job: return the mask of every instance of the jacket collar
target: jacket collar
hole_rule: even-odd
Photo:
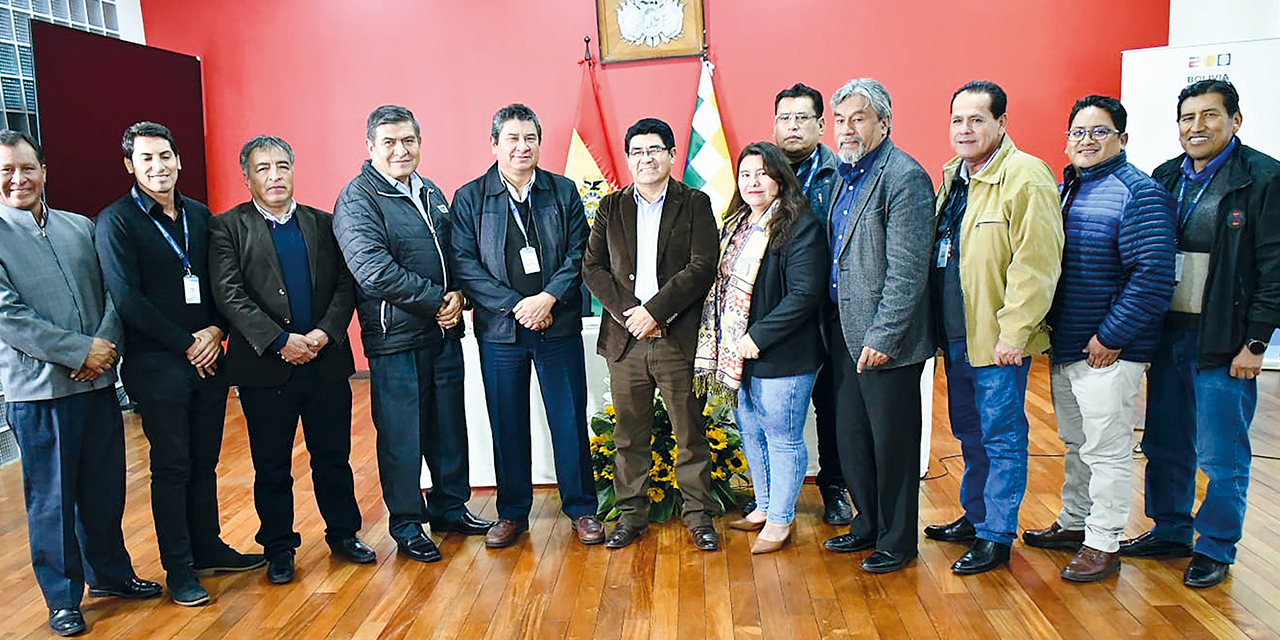
[[[1127,154],[1122,150],[1119,154],[1100,163],[1080,170],[1069,164],[1063,169],[1064,185],[1077,180],[1081,183],[1093,181],[1108,176],[1127,163]]]
[[[10,223],[34,229],[39,228],[31,211],[24,209],[18,209],[6,205],[0,204],[0,218]],[[47,227],[49,221],[51,209],[46,205],[42,204],[44,215],[45,226]]]
[[[1017,152],[1017,148],[1013,142],[1010,135],[1006,132],[996,152],[983,168],[975,175],[970,175],[969,180],[993,184],[997,184],[1003,179],[1004,162],[1008,157]],[[944,173],[947,178],[948,182],[955,176],[959,169],[960,163],[964,161],[957,156],[953,158],[944,165]]]
[[[507,193],[507,189],[501,176],[495,161],[483,176],[483,190],[486,197]],[[534,190],[549,190],[553,188],[551,175],[539,167],[535,167],[535,171],[531,196]]]

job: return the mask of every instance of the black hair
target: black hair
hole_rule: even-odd
[[[1179,94],[1177,106],[1177,118],[1181,118],[1181,106],[1186,99],[1209,93],[1217,93],[1222,96],[1223,105],[1227,112],[1227,117],[1234,117],[1239,111],[1239,94],[1230,81],[1212,79],[1210,80],[1203,80],[1186,86]]]
[[[1097,94],[1091,94],[1076,101],[1072,108],[1067,125],[1069,129],[1076,116],[1081,110],[1091,107],[1102,109],[1108,113],[1113,121],[1115,128],[1121,133],[1126,132],[1127,122],[1127,111],[1118,99]]]
[[[151,137],[162,138],[168,141],[175,156],[180,155],[176,142],[170,130],[162,124],[149,121],[141,121],[130,126],[125,130],[122,139],[122,150],[125,158],[131,159],[134,151],[135,139],[139,137]]]
[[[0,130],[0,146],[15,148],[20,144],[24,142],[32,147],[40,165],[45,165],[45,159],[41,145],[30,135],[24,132],[11,129]]]
[[[1005,114],[1007,109],[1007,96],[1003,89],[994,82],[983,80],[973,80],[960,87],[953,95],[952,104],[959,95],[964,92],[983,93],[990,97],[990,110],[994,118],[999,118]]]
[[[794,226],[803,213],[810,211],[808,203],[784,153],[772,143],[760,141],[749,144],[740,153],[735,164],[735,192],[727,210],[724,229],[730,229],[742,216],[749,215],[749,207],[742,198],[740,189],[736,187],[737,174],[743,161],[750,156],[762,157],[765,173],[778,184],[778,208],[771,217],[768,228],[770,235],[768,251],[777,254],[790,240]]]
[[[629,153],[631,139],[636,136],[650,134],[657,134],[661,139],[665,148],[669,150],[675,147],[675,141],[673,132],[669,125],[660,119],[652,118],[643,118],[629,127],[624,137],[624,153]]]
[[[413,114],[409,109],[396,105],[384,105],[376,108],[368,116],[366,122],[366,136],[368,141],[374,142],[377,128],[382,125],[408,122],[412,124],[416,136],[420,136],[420,127]]]
[[[776,96],[774,105],[776,114],[778,106],[782,99],[787,98],[796,98],[807,97],[812,101],[815,111],[815,115],[819,117],[823,116],[823,96],[819,91],[808,86],[802,83],[797,83],[792,86],[779,92]]]
[[[539,119],[531,108],[519,103],[513,103],[498,110],[494,115],[491,127],[491,138],[493,142],[497,142],[503,125],[510,120],[528,121],[533,122],[539,141],[542,139],[542,131]]]

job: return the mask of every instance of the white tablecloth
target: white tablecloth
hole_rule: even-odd
[[[492,439],[481,376],[477,343],[468,325],[468,333],[463,339],[463,350],[467,375],[465,390],[469,445],[470,481],[473,487],[487,487],[495,485]],[[555,477],[549,431],[535,372],[531,377],[531,433],[533,466],[532,475],[534,484],[555,484]],[[583,340],[588,386],[587,415],[591,416],[602,408],[608,377],[607,362],[595,352],[600,318],[584,318]],[[929,360],[921,379],[922,420],[921,476],[927,472],[931,430],[934,360]],[[811,408],[805,427],[805,437],[809,450],[808,476],[817,473],[816,433],[813,414]],[[430,475],[424,464],[422,475],[422,487],[430,486]]]

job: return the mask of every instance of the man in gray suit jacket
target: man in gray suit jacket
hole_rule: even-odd
[[[0,378],[6,397],[7,420],[14,430],[21,453],[32,565],[50,612],[49,627],[57,635],[73,635],[87,628],[79,607],[87,578],[90,596],[153,597],[162,593],[158,583],[138,579],[134,574],[121,529],[125,493],[123,425],[114,391],[117,344],[122,338],[121,324],[105,288],[93,240],[93,223],[85,217],[49,208],[42,203],[46,171],[40,145],[24,133],[4,129],[0,134],[0,344]]]
[[[889,140],[892,119],[890,95],[877,80],[853,79],[832,95],[833,121],[840,160],[838,181],[832,195],[829,230],[832,255],[829,294],[837,312],[826,327],[835,370],[837,431],[842,469],[858,513],[849,532],[824,543],[831,551],[850,552],[875,548],[860,566],[871,573],[887,573],[903,568],[916,557],[921,416],[919,378],[935,347],[927,303],[928,263],[933,214],[933,189],[926,170]]]

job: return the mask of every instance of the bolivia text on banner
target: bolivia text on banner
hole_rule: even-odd
[[[683,175],[683,183],[708,193],[718,224],[722,219],[735,188],[734,171],[720,117],[712,81],[713,64],[704,59],[699,83],[686,164]]]
[[[565,168],[565,175],[575,182],[582,199],[588,221],[592,220],[601,198],[619,188],[618,175],[614,168],[595,79],[594,62],[589,56],[579,62],[583,70],[577,111]]]

